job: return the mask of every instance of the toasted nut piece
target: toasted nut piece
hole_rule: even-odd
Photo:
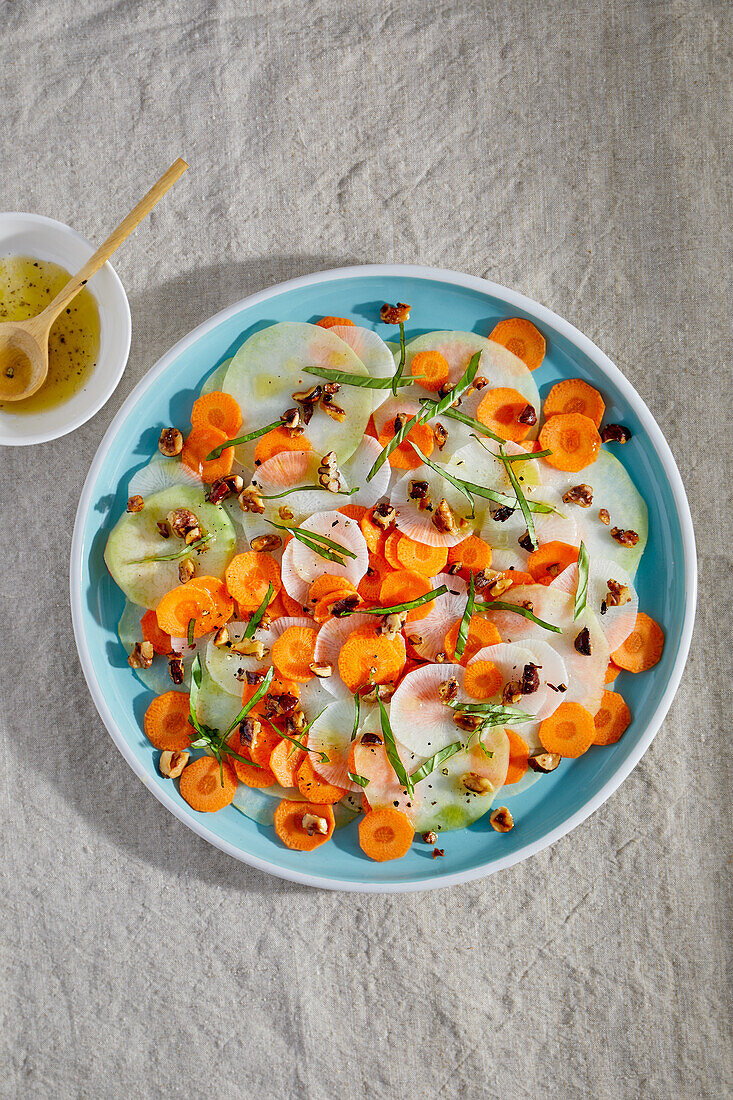
[[[240,723],[238,729],[240,746],[247,749],[251,746],[254,739],[260,732],[262,727],[259,719],[254,715],[247,715]]]
[[[217,504],[232,495],[237,495],[244,489],[244,480],[239,474],[231,474],[215,480],[212,484],[210,489],[208,498],[210,503]]]
[[[466,732],[476,732],[483,724],[484,718],[477,714],[472,714],[459,710],[454,712],[453,717],[453,723]]]
[[[289,692],[285,692],[281,694],[272,694],[268,693],[265,698],[265,710],[267,718],[276,715],[289,715],[293,713],[298,706],[298,700],[296,696]]]
[[[186,751],[162,751],[159,761],[159,770],[162,775],[169,778],[176,778],[180,776],[189,761],[190,753]]]
[[[283,505],[278,508],[278,514],[279,518],[285,522],[291,522],[294,518],[294,512],[289,506]]]
[[[358,593],[354,593],[336,601],[330,605],[331,614],[337,617],[345,613],[355,611],[363,602],[361,597]]]
[[[166,516],[166,520],[173,534],[181,538],[185,537],[187,533],[193,530],[200,530],[198,517],[191,510],[184,508],[178,508],[170,511]]]
[[[195,564],[188,558],[183,560],[179,563],[178,570],[179,581],[184,584],[191,580],[195,573]]]
[[[621,545],[626,546],[633,547],[637,545],[639,540],[639,534],[632,530],[625,530],[618,527],[613,527],[610,533],[613,539]]]
[[[185,543],[189,546],[198,541],[202,537],[202,533],[200,527],[194,527],[185,534],[184,539]],[[207,548],[204,544],[199,550],[204,550]]]
[[[300,732],[305,728],[306,722],[306,717],[302,708],[296,701],[296,704],[287,718],[287,727],[292,732]]]
[[[329,492],[336,494],[341,490],[341,483],[338,477],[334,477],[325,472],[323,473],[319,473],[318,478],[320,486]]]
[[[520,681],[509,681],[504,687],[502,695],[502,701],[504,705],[515,705],[520,702],[522,695],[522,689]]]
[[[258,660],[263,659],[265,652],[265,648],[264,643],[260,640],[252,638],[244,638],[231,644],[231,651],[242,656],[251,656]]]
[[[522,695],[532,694],[537,691],[540,685],[540,678],[537,670],[541,667],[530,662],[524,666],[522,675],[521,686],[521,691]]]
[[[341,386],[339,382],[328,382],[323,385],[323,396],[322,401],[326,402],[335,395],[340,392]]]
[[[461,782],[464,788],[474,793],[481,794],[492,792],[494,788],[491,782],[485,777],[481,776],[474,772],[465,773],[461,778]]]
[[[532,405],[528,403],[517,417],[517,421],[523,425],[534,426],[537,422],[537,416],[536,411]]]
[[[291,394],[293,399],[300,404],[317,404],[320,400],[323,394],[323,388],[321,384],[316,384],[304,391],[297,391]]]
[[[428,831],[422,835],[422,839],[426,844],[433,845],[437,842],[437,834],[433,831]]]
[[[411,308],[408,304],[399,302],[395,305],[391,305],[386,303],[380,307],[380,318],[385,324],[394,325],[403,324],[408,320]]]
[[[528,765],[534,772],[549,773],[555,770],[559,765],[562,758],[558,753],[544,752],[532,755],[528,759]]]
[[[378,699],[385,703],[390,701],[396,689],[393,683],[385,683],[377,685],[375,683],[369,690],[361,693],[360,698],[365,701],[370,702],[376,702]]]
[[[623,444],[627,442],[631,437],[632,433],[627,427],[617,424],[608,424],[603,427],[600,432],[601,439],[603,443],[609,443],[611,442]]]
[[[243,512],[249,512],[257,514],[263,514],[265,510],[261,497],[256,488],[252,486],[248,486],[238,495],[239,506]]]
[[[445,856],[445,849],[441,849],[436,847],[433,850],[432,855],[433,859],[439,858]]]
[[[383,741],[382,737],[378,734],[374,732],[365,732],[361,737],[360,742],[365,745],[381,745]]]
[[[422,635],[416,633],[412,633],[407,636],[407,640],[411,646],[418,647],[422,645],[424,640]]]
[[[458,534],[458,527],[455,517],[446,499],[442,498],[438,504],[432,516],[432,522],[438,531],[442,533]]]
[[[563,494],[562,499],[564,503],[573,503],[585,508],[590,507],[593,500],[593,490],[591,486],[586,483],[582,483],[573,487]]]
[[[139,495],[134,495],[129,498],[127,502],[127,507],[126,509],[128,513],[138,513],[143,509],[144,505],[143,497]]]
[[[410,480],[408,484],[408,498],[412,500],[423,500],[428,496],[429,488],[428,482],[424,480]]]
[[[456,677],[453,677],[440,683],[438,691],[439,697],[444,703],[448,704],[457,698],[458,690],[458,682]]]
[[[489,588],[489,594],[493,599],[497,599],[506,591],[511,588],[512,582],[510,578],[500,574],[491,584]]]
[[[184,680],[184,669],[183,658],[178,654],[174,654],[169,657],[169,676],[174,685],[181,685]]]
[[[323,456],[319,468],[330,472],[338,470],[338,461],[335,451],[331,450]]]
[[[316,834],[323,835],[327,835],[328,831],[328,823],[326,819],[306,812],[303,817],[301,823],[302,827],[310,837]]]
[[[181,453],[184,441],[182,433],[177,429],[170,427],[163,429],[160,434],[158,445],[159,452],[167,457],[174,457]]]
[[[390,641],[394,640],[400,632],[406,620],[407,612],[393,612],[385,616],[381,619],[377,628],[377,634],[384,635]]]
[[[171,531],[169,525],[164,521],[158,521],[156,525],[159,533],[162,538],[167,539],[171,538]]]
[[[574,645],[575,650],[582,655],[590,656],[592,651],[589,628],[584,626],[575,638]]]
[[[506,505],[503,505],[490,512],[492,519],[497,522],[504,522],[511,517],[515,509]]]
[[[271,534],[264,534],[254,538],[250,542],[251,549],[256,552],[272,552],[278,550],[282,545],[282,539],[279,535]]]
[[[299,428],[301,421],[301,417],[297,408],[290,408],[281,415],[281,422],[284,427],[293,430]]]
[[[604,524],[608,526],[610,523],[610,515],[607,509],[601,508],[599,511],[599,520]]]
[[[147,669],[152,666],[154,654],[154,650],[151,642],[146,641],[136,643],[132,652],[128,658],[128,663],[132,669]]]
[[[533,548],[533,544],[528,529],[524,529],[526,530],[518,540],[518,543],[521,548],[528,552],[532,552]]]
[[[514,826],[514,821],[513,816],[507,807],[503,806],[495,809],[490,815],[489,819],[490,823],[495,830],[504,833],[510,831]]]
[[[523,600],[521,606],[524,607],[527,611],[533,612],[534,608],[534,603],[530,600]]]
[[[214,633],[213,642],[214,646],[221,647],[228,645],[230,639],[228,630],[226,626],[222,626]]]
[[[608,594],[604,602],[610,607],[622,606],[631,601],[631,592],[629,587],[613,579],[607,581]]]
[[[386,530],[395,523],[396,513],[395,508],[385,502],[375,505],[372,511],[371,517],[374,524],[382,530]]]
[[[478,570],[474,575],[474,588],[476,592],[482,592],[490,588],[490,586],[502,575],[492,570]],[[460,562],[455,564],[461,564]]]
[[[310,670],[317,678],[327,678],[333,675],[333,668],[331,664],[325,663],[314,662],[309,665]]]
[[[436,444],[439,450],[443,449],[449,437],[447,429],[441,423],[436,423],[433,428],[433,433]]]
[[[445,651],[439,651],[434,658],[435,662],[439,664],[444,663],[447,659],[447,655]]]
[[[343,422],[346,417],[346,413],[344,409],[334,403],[328,402],[324,398],[321,403],[321,408],[333,419],[338,422]]]

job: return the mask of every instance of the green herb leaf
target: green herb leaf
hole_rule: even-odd
[[[470,571],[469,580],[469,590],[466,605],[459,628],[455,649],[454,660],[459,661],[463,655],[469,632],[471,619],[474,610],[475,596],[474,576]]]
[[[243,720],[249,713],[256,703],[260,701],[266,693],[272,681],[275,669],[272,665],[268,670],[263,680],[258,686],[251,699],[245,704],[240,712],[228,728],[221,736],[221,740],[225,741],[227,737]]]
[[[536,452],[525,452],[513,455],[505,455],[506,461],[513,463],[516,462],[523,462],[543,458],[552,455],[552,450],[547,449]]]
[[[363,788],[368,787],[370,780],[356,773],[349,771],[347,773],[349,777],[352,781],[356,783]]]
[[[393,388],[394,376],[383,378],[374,378],[366,375],[352,374],[334,369],[324,368],[303,368],[305,372],[318,377],[345,385],[376,390],[385,390]],[[410,386],[416,381],[415,377],[399,381],[398,386]]]
[[[479,421],[463,413],[456,409],[450,408],[444,411],[445,416],[472,428],[476,431],[492,439],[496,442],[503,443],[505,440],[489,429]],[[422,403],[427,406],[437,407],[437,403],[430,399],[421,399]]]
[[[319,534],[308,532],[303,532],[300,528],[288,525],[278,524],[271,520],[265,520],[271,525],[280,530],[288,531],[292,536],[322,557],[343,566],[345,565],[344,556],[355,560],[357,555],[342,545]]]
[[[407,772],[399,756],[394,736],[385,707],[381,699],[378,700],[380,711],[380,716],[385,748],[388,758],[400,783],[411,796],[414,790],[411,778]]]
[[[562,629],[537,617],[529,609],[508,602],[497,600],[477,601],[477,608],[485,610],[498,610],[511,611],[549,631],[560,634],[562,633]]]
[[[355,613],[360,614],[370,614],[383,616],[389,614],[412,610],[434,600],[440,596],[448,592],[448,588],[443,584],[433,591],[415,599],[402,604],[389,607],[384,607],[366,608],[360,607],[353,611],[344,611],[336,614],[335,617],[342,618]]]
[[[224,450],[255,440],[275,429],[282,426],[282,421],[278,420],[243,436],[228,440],[214,448],[206,457],[206,461],[212,461],[220,457]]]
[[[478,746],[486,757],[490,759],[493,759],[495,755],[493,751],[489,751],[485,746],[481,740],[478,741]]]
[[[189,721],[195,728],[202,738],[206,739],[207,736],[206,731],[200,724],[197,717],[197,708],[198,700],[202,678],[202,668],[200,655],[197,654],[192,664],[191,671],[191,682],[189,694]]]
[[[503,443],[500,447],[500,458],[503,463],[525,520],[532,550],[538,549],[538,543],[531,511],[518,480],[506,455]]]
[[[360,717],[360,697],[357,691],[354,695],[354,706],[355,710],[354,721],[350,740],[353,742],[356,738],[357,735]]]
[[[329,763],[330,759],[326,753],[319,750],[309,748],[300,740],[290,736],[279,730],[277,732],[294,746],[296,746],[306,752],[312,753],[318,756],[321,763]],[[300,736],[304,739],[313,725],[329,707],[328,703],[304,728],[301,732]],[[291,748],[288,753],[288,759],[293,753]],[[272,726],[272,722],[268,723]]]
[[[187,641],[189,646],[193,646],[194,642],[194,634],[196,619],[192,617],[188,622],[187,637]]]
[[[392,391],[394,396],[396,396],[398,387],[402,384],[401,380],[405,365],[406,355],[404,322],[399,321],[400,341],[400,360],[392,380]]]
[[[586,606],[587,600],[589,573],[589,555],[586,547],[583,541],[581,541],[579,550],[578,567],[578,581],[575,598],[573,619],[577,620],[582,613]]]
[[[213,534],[207,534],[197,540],[189,545],[186,545],[178,551],[167,555],[155,555],[131,561],[129,564],[141,564],[145,563],[175,561],[181,559],[194,552],[206,545],[214,538]]]
[[[487,702],[479,702],[472,700],[454,700],[446,704],[456,710],[475,716],[480,716],[486,720],[486,726],[492,726],[534,720],[534,715],[528,714],[519,708],[506,705]]]
[[[260,499],[267,500],[273,500],[282,498],[297,492],[319,491],[324,492],[328,491],[323,486],[308,484],[309,485],[296,486],[277,494],[262,495]],[[351,496],[358,492],[361,487],[358,486],[351,489],[345,490],[340,490],[330,493],[331,496],[340,495]]]
[[[475,503],[470,491],[467,487],[467,483],[451,475],[441,466],[431,461],[413,441],[409,442],[422,462],[460,491],[467,499],[471,509],[470,519],[475,519]]]
[[[244,638],[252,639],[256,629],[261,621],[272,598],[274,591],[273,585],[269,583],[266,595],[257,609],[250,618],[244,632]]]
[[[415,784],[425,778],[435,770],[438,766],[461,750],[463,744],[459,741],[451,744],[440,750],[422,764],[410,777]]]

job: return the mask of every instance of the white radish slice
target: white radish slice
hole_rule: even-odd
[[[540,638],[523,639],[522,644],[532,655],[532,662],[538,666],[538,673],[542,687],[546,689],[545,701],[535,712],[536,717],[541,720],[552,715],[562,700],[562,694],[547,687],[550,683],[556,687],[563,683],[567,683],[568,675],[565,663],[560,655],[553,647],[551,643]],[[521,729],[517,729],[521,736],[525,736]],[[531,726],[528,722],[527,727],[528,731]]]
[[[370,482],[366,478],[382,449],[378,441],[371,436],[365,436],[350,459],[343,466],[343,473],[349,488],[358,487],[358,492],[343,498],[344,504],[355,504],[370,508],[387,495],[392,469],[388,462],[383,463]]]
[[[272,826],[274,822],[274,815],[280,800],[285,799],[292,801],[305,802],[306,800],[296,788],[283,788],[279,785],[263,788],[252,788],[240,783],[237,788],[232,803],[235,808],[252,820],[263,826]]]
[[[491,569],[498,571],[510,571],[512,570],[522,572],[526,571],[526,552],[522,557],[522,554],[509,549],[492,549],[492,560]],[[486,538],[486,535],[482,533],[482,537]]]
[[[390,711],[390,720],[395,737],[418,756],[428,757],[456,741],[461,740],[462,733],[453,721],[455,711],[441,700],[439,690],[442,683],[454,677],[458,680],[459,694],[463,696],[464,668],[459,664],[446,663],[439,665],[429,665],[415,670],[404,677],[391,700]]]
[[[524,666],[530,663],[536,663],[532,650],[520,643],[506,643],[502,642],[491,646],[484,647],[468,662],[469,666],[480,661],[490,662],[496,667],[502,678],[502,688],[512,681],[521,681]],[[545,703],[548,692],[546,684],[541,681],[537,691],[523,696],[516,707],[527,714],[537,715]],[[525,722],[506,723],[516,727],[520,735]],[[501,702],[501,691],[494,698],[494,702]],[[458,698],[470,700],[469,693],[465,693]]]
[[[457,620],[461,619],[465,611],[467,586],[463,578],[444,573],[436,576],[431,582],[435,590],[444,584],[448,588],[448,592],[431,601],[429,614],[407,627],[406,634],[411,640],[412,647],[419,656],[428,660],[435,660],[436,656],[445,649],[445,636]]]
[[[496,727],[487,731],[481,740],[486,752],[476,743],[469,751],[461,750],[444,762],[416,786],[417,809],[415,815],[415,830],[420,833],[430,830],[441,832],[466,827],[486,814],[501,792],[503,798],[505,781],[509,759],[509,741],[503,728]],[[463,782],[463,778],[469,772],[488,780],[493,789],[481,794],[467,790]]]
[[[598,558],[591,558],[589,564],[587,599],[588,606],[599,615],[599,619],[611,652],[617,649],[631,633],[634,628],[638,611],[638,596],[628,573],[622,566],[610,559]],[[570,593],[575,596],[578,580],[578,564],[571,564],[552,583],[551,587]],[[609,596],[608,585],[609,578],[627,587],[630,597],[628,602],[619,606],[607,606],[604,613],[601,606]]]
[[[344,564],[329,560],[299,541],[294,539],[293,564],[298,575],[309,584],[326,573],[345,578],[356,586],[365,574],[368,566],[368,549],[359,525],[356,521],[335,510],[316,513],[300,524],[300,530],[304,533],[312,533],[324,536],[353,553],[355,558],[344,558]]]
[[[265,629],[258,628],[255,632],[255,637],[265,645],[265,652],[262,659],[235,653],[227,646],[214,646],[213,635],[205,639],[204,663],[207,673],[220,688],[241,700],[247,671],[253,672],[262,670],[263,666],[269,663],[269,652],[277,636],[273,627],[284,621],[294,622],[299,620],[280,619],[274,622],[271,628]],[[231,641],[238,642],[244,638],[247,623],[242,621],[230,621],[226,627]],[[310,620],[304,620],[311,625]]]
[[[561,514],[551,513],[534,513],[533,518],[538,544],[542,545],[554,541],[559,541],[574,546],[580,546],[580,536],[572,506],[564,503],[560,494],[547,487],[543,487],[536,495],[536,499],[555,508]]]
[[[143,641],[141,621],[145,608],[126,600],[118,625],[118,635],[127,656],[131,654],[136,643]],[[176,689],[170,678],[167,656],[155,654],[150,669],[133,669],[134,675],[151,691],[157,695]],[[190,671],[192,657],[187,666],[184,663],[184,683],[177,688],[182,691],[187,690],[190,682]],[[125,656],[119,654],[119,663],[125,660]]]
[[[291,451],[278,454],[262,463],[253,474],[251,484],[262,496],[266,517],[281,522],[277,514],[283,505],[292,511],[294,519],[287,521],[296,525],[308,516],[316,512],[333,508],[335,501],[346,503],[350,498],[335,495],[325,490],[289,492],[284,496],[279,495],[289,490],[303,485],[317,485],[321,457],[313,451]]]
[[[397,482],[391,492],[390,501],[396,512],[396,525],[400,531],[415,541],[434,547],[450,547],[456,545],[470,535],[473,529],[472,523],[468,520],[471,510],[467,497],[428,466],[422,465],[418,469],[408,471]],[[438,530],[433,521],[433,511],[419,508],[419,501],[409,500],[409,483],[414,480],[427,481],[430,499],[436,506],[443,497],[451,507],[460,529],[455,534]]]
[[[210,676],[205,673],[202,678],[196,708],[196,717],[200,723],[220,732],[224,732],[232,726],[242,709],[241,686],[238,698],[223,690]]]
[[[389,808],[401,811],[414,821],[416,813],[416,798],[401,785],[387,754],[384,744],[365,744],[358,740],[354,749],[354,760],[355,772],[368,782],[363,791],[363,795],[369,803],[370,809]],[[397,751],[407,773],[411,774],[422,762],[396,739]],[[370,731],[382,736],[381,727],[377,716],[370,726]]]
[[[272,325],[253,334],[236,353],[224,379],[223,389],[238,401],[245,420],[242,433],[279,420],[283,412],[294,405],[293,392],[306,390],[319,382],[317,376],[306,373],[305,368],[326,368],[359,375],[364,374],[364,367],[352,349],[332,331],[308,323],[285,322]],[[363,435],[373,406],[372,390],[342,385],[334,402],[347,413],[342,423],[332,419],[320,407],[316,408],[306,430],[306,436],[316,451],[322,454],[334,449],[342,462],[352,454]],[[244,466],[252,467],[256,442],[237,447],[237,458]]]
[[[161,491],[180,485],[202,488],[202,481],[178,458],[168,458],[157,452],[152,459],[133,474],[128,485],[128,496],[140,495],[144,498]]]
[[[374,625],[374,616],[356,613],[342,618],[331,618],[322,625],[317,636],[314,657],[315,662],[331,665],[333,674],[323,680],[324,688],[333,695],[339,697],[347,695],[351,698],[351,693],[346,687],[338,674],[338,661],[341,648],[349,634],[361,626],[369,624]]]
[[[374,378],[391,378],[395,370],[395,362],[391,350],[378,334],[372,330],[357,326],[345,326],[337,325],[331,327],[331,331],[351,347],[362,363],[365,369],[362,373],[366,373]],[[388,390],[369,390],[373,401],[373,409],[380,405],[391,391]]]
[[[294,538],[288,544],[282,553],[281,566],[281,577],[283,585],[288,595],[302,606],[306,606],[310,586],[308,582],[303,580],[295,568],[294,559],[294,551],[298,543]]]
[[[592,557],[612,559],[622,566],[633,579],[646,544],[648,532],[648,517],[646,505],[621,462],[602,447],[595,463],[580,472],[570,473],[555,470],[543,460],[541,470],[543,483],[555,488],[561,495],[569,489],[581,483],[589,484],[593,490],[593,502],[589,509],[570,504],[582,538]],[[610,532],[613,527],[634,531],[640,536],[636,547],[625,547],[615,541]],[[599,518],[599,510],[606,508],[610,517],[610,525],[604,525]]]
[[[359,792],[363,789],[349,778],[348,756],[352,743],[351,739],[354,725],[355,709],[353,699],[343,699],[332,702],[310,727],[307,740],[308,748],[314,750],[311,754],[311,762],[315,771],[328,782],[349,791]],[[328,758],[327,764],[322,762],[317,753],[325,753]]]

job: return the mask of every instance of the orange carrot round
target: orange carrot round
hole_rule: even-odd
[[[226,567],[225,574],[226,585],[230,594],[244,611],[254,612],[261,604],[267,593],[269,583],[273,585],[273,596],[281,590],[280,568],[277,562],[269,553],[249,551],[235,555]]]
[[[304,757],[304,752],[294,747],[292,743],[283,738],[279,742],[270,755],[269,768],[280,785],[287,788],[297,786],[297,772]]]
[[[543,407],[544,416],[547,420],[553,415],[579,413],[594,421],[595,426],[599,429],[605,410],[605,403],[599,392],[581,379],[565,379],[553,386],[546,397]]]
[[[275,777],[267,765],[259,767],[244,760],[240,760],[233,756],[229,755],[226,757],[238,780],[247,786],[254,788],[260,788],[272,786],[276,782]],[[242,745],[239,729],[235,728],[227,743],[232,750],[241,756],[249,756],[250,746]],[[250,713],[254,714],[261,708],[257,707]]]
[[[369,603],[378,603],[383,579],[389,570],[389,566],[385,559],[370,552],[367,572],[359,583],[357,590],[362,599]]]
[[[604,681],[605,685],[615,681],[622,669],[613,662],[613,660],[610,660],[605,674]]]
[[[312,451],[312,446],[308,439],[302,434],[291,434],[287,428],[279,426],[257,439],[255,450],[255,464],[259,465],[278,454],[289,451]]]
[[[543,426],[539,434],[539,439],[542,449],[549,449],[552,453],[544,460],[551,466],[562,471],[577,472],[596,461],[601,445],[601,439],[594,421],[580,413],[562,413],[550,417]]]
[[[532,578],[534,583],[549,585],[566,567],[578,561],[579,553],[579,548],[559,541],[552,541],[542,545],[536,550],[530,553],[527,560],[527,569]]]
[[[232,803],[237,786],[236,776],[227,761],[223,761],[222,765],[213,757],[203,756],[186,766],[179,779],[179,791],[184,800],[197,812],[215,812]]]
[[[275,811],[274,824],[276,834],[285,846],[296,851],[310,851],[327,842],[332,835],[335,827],[335,821],[332,806],[299,801],[282,800]],[[326,823],[327,832],[322,833],[311,826],[307,827],[309,818],[315,818]],[[302,825],[305,818],[306,826]]]
[[[509,744],[510,753],[509,762],[505,785],[509,785],[518,782],[528,770],[529,747],[522,737],[515,731],[511,729],[505,729]]]
[[[408,817],[403,813],[390,807],[370,810],[362,819],[359,825],[359,844],[366,855],[373,860],[381,862],[401,858],[407,854],[414,838],[414,828]]]
[[[217,459],[208,460],[206,456],[229,438],[227,434],[212,427],[194,427],[185,441],[181,455],[182,463],[189,468],[206,483],[210,484],[231,472],[234,455],[233,448],[227,447]]]
[[[476,614],[472,616],[469,626],[469,631],[463,654],[458,662],[465,666],[482,648],[497,644],[502,640],[496,625],[480,615]],[[455,652],[461,620],[457,620],[446,634],[444,642],[444,649],[447,656],[450,660],[454,659]]]
[[[383,607],[395,606],[406,602],[410,602],[433,591],[430,581],[421,574],[411,570],[402,569],[386,575],[382,583],[380,591],[380,601]],[[407,622],[413,622],[425,617],[429,613],[431,606],[429,602],[407,612]]]
[[[359,524],[364,515],[367,514],[368,510],[365,506],[354,504],[348,504],[339,508],[338,511]]]
[[[350,326],[354,327],[354,322],[346,318],[334,316],[325,316],[315,323],[316,325],[325,329],[338,326]]]
[[[427,577],[434,577],[444,569],[448,560],[448,551],[443,547],[434,547],[414,540],[403,534],[395,546],[395,554],[397,561],[397,568],[417,572]],[[390,560],[388,555],[385,551],[388,562]]]
[[[310,667],[314,660],[317,631],[311,627],[301,626],[291,626],[281,634],[273,644],[271,652],[272,662],[281,674],[299,683],[306,683],[315,676]]]
[[[507,579],[511,582],[512,587],[532,584],[536,583],[534,579],[530,573],[518,570],[509,569],[501,572],[500,576]]]
[[[189,723],[190,704],[188,692],[169,691],[154,698],[147,708],[144,718],[144,732],[154,748],[164,751],[179,751],[189,747],[194,728]]]
[[[402,569],[403,567],[397,554],[397,548],[403,537],[400,531],[396,530],[388,534],[384,544],[383,554],[390,566],[394,569]]]
[[[527,436],[532,425],[519,419],[525,414],[529,404],[526,398],[516,390],[506,387],[482,390],[482,398],[476,413],[477,419],[484,425],[507,440],[519,442]],[[536,424],[536,412],[534,422]]]
[[[217,629],[231,618],[234,610],[234,602],[228,592],[225,583],[217,577],[203,575],[195,578],[187,583],[186,587],[202,590],[209,594],[213,601],[214,607],[211,613],[205,617],[205,633]]]
[[[143,639],[151,643],[156,654],[164,655],[171,655],[173,651],[171,643],[171,636],[160,629],[157,620],[156,612],[153,610],[147,610],[141,618],[141,628]]]
[[[404,657],[397,648],[386,636],[373,634],[369,635],[354,630],[347,638],[341,648],[338,661],[339,674],[349,690],[354,693],[369,685],[396,681],[400,674],[404,663]]]
[[[497,324],[489,335],[489,339],[501,344],[523,361],[530,370],[535,370],[540,366],[544,358],[546,347],[545,338],[532,322],[523,318],[509,318],[501,321]]]
[[[479,700],[488,700],[502,689],[503,682],[501,674],[492,661],[480,660],[467,666],[464,681],[464,690],[471,698]]]
[[[547,752],[556,753],[565,758],[576,758],[583,754],[593,743],[595,735],[595,727],[593,717],[584,707],[574,702],[563,702],[552,715],[542,721],[539,728],[539,740]]]
[[[347,791],[331,784],[317,775],[313,767],[309,754],[306,754],[298,769],[296,776],[296,783],[300,793],[312,803],[321,804],[334,804],[343,798]]]
[[[156,616],[159,628],[164,632],[174,637],[187,637],[190,620],[194,620],[193,637],[197,638],[212,630],[216,608],[214,598],[206,588],[196,586],[191,582],[176,587],[162,597],[156,609]]]
[[[447,552],[447,562],[451,564],[460,563],[462,568],[472,572],[488,569],[491,565],[492,555],[491,547],[481,538],[475,535],[471,535],[461,542],[449,548]]]
[[[425,376],[419,379],[419,384],[425,389],[436,392],[449,380],[449,363],[439,351],[428,351],[417,352],[412,359],[410,370],[413,376]]]
[[[270,759],[274,750],[283,740],[277,728],[267,721],[262,721],[259,728],[255,731],[248,749],[248,754],[252,761],[264,769],[271,771],[270,764]],[[244,755],[240,749],[234,749]]]
[[[316,579],[310,586],[308,594],[308,604],[313,606],[323,597],[335,592],[340,592],[344,590],[355,592],[356,588],[352,583],[343,577],[325,573]]]
[[[242,425],[242,417],[240,407],[236,400],[230,394],[218,391],[214,391],[199,397],[193,404],[191,415],[191,423],[194,428],[213,428],[224,433],[229,438],[233,438],[239,431]]]
[[[390,455],[388,461],[393,468],[400,469],[415,469],[422,465],[422,461],[410,445],[410,441],[414,442],[427,457],[433,452],[435,441],[432,426],[428,424],[416,424],[409,432],[405,440],[396,447]],[[378,436],[378,440],[384,448],[394,437],[396,433],[394,418],[390,418],[384,425]],[[404,414],[406,419],[410,419],[409,414]]]
[[[655,620],[643,612],[638,612],[635,626],[631,633],[618,649],[611,654],[611,659],[619,668],[636,673],[645,671],[657,664],[662,655],[664,644],[664,633]]]
[[[383,557],[384,546],[386,541],[387,532],[377,525],[372,518],[372,512],[368,511],[360,521],[360,527],[370,552]]]
[[[620,694],[604,690],[601,705],[594,718],[595,734],[593,744],[598,745],[609,745],[617,742],[631,723],[631,713],[627,704]]]

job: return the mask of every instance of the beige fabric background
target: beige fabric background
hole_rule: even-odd
[[[117,393],[95,420],[65,440],[2,455],[4,639],[0,664],[4,841],[0,1091],[3,1097],[260,1097],[290,1100],[481,1098],[719,1098],[731,1095],[730,996],[730,489],[731,174],[725,151],[731,128],[730,8],[724,0],[454,0],[350,0],[157,0],[7,0],[1,7],[2,208],[51,214],[97,241],[177,154],[185,155],[192,169],[115,261],[130,296],[134,330],[129,366]],[[249,293],[286,278],[335,265],[390,260],[440,265],[488,277],[529,294],[574,322],[618,363],[654,411],[676,454],[696,518],[702,585],[693,652],[679,694],[656,742],[624,786],[584,826],[531,861],[482,882],[437,893],[390,897],[326,894],[270,879],[206,846],[147,794],[110,742],[88,695],[74,649],[67,599],[68,554],[76,502],[95,448],[122,399],[162,353],[202,319]]]

